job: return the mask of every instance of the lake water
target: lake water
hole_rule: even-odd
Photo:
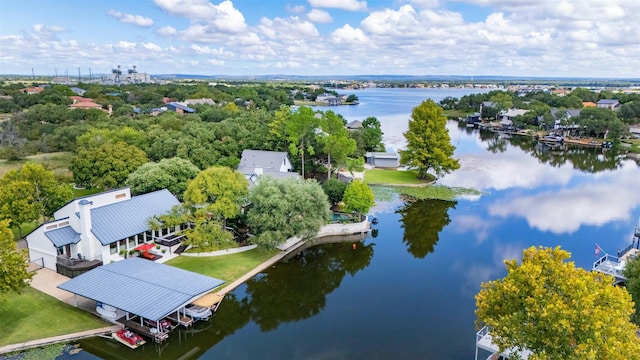
[[[577,266],[591,268],[596,243],[610,254],[630,243],[633,228],[640,215],[640,169],[635,162],[602,150],[573,148],[561,150],[541,146],[527,139],[503,137],[458,126],[454,121],[447,125],[462,168],[440,180],[442,184],[480,189],[483,194],[450,202],[438,200],[407,202],[387,191],[377,189],[377,203],[370,213],[379,219],[374,233],[361,241],[353,240],[311,247],[255,277],[231,293],[210,321],[197,323],[193,329],[172,332],[168,342],[161,345],[150,343],[135,351],[109,340],[95,338],[81,341],[80,346],[86,350],[69,359],[109,358],[183,359],[473,359],[475,352],[475,294],[479,291],[481,282],[505,276],[504,259],[519,258],[523,249],[530,246],[559,246],[571,252]],[[351,120],[375,116],[381,121],[386,144],[401,147],[411,109],[429,96],[437,101],[446,96],[462,97],[468,90],[369,89],[355,92],[360,97],[361,105],[330,108]]]

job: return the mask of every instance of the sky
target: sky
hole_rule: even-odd
[[[279,0],[95,0],[0,0],[0,74],[32,74],[40,75],[88,73],[103,74],[120,64],[125,71],[136,65],[139,72],[154,74],[243,75],[417,75],[508,76],[607,78],[640,78],[640,0]]]

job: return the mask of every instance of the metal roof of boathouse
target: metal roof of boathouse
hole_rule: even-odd
[[[96,268],[59,285],[58,288],[114,307],[150,320],[157,321],[179,309],[224,283],[222,280],[144,259],[133,257]]]

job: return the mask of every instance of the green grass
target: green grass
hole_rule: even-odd
[[[466,117],[468,113],[458,110],[444,110],[443,113],[443,115],[450,119],[466,118]]]
[[[38,163],[53,171],[55,175],[62,177],[70,177],[71,173],[69,167],[73,158],[73,154],[69,152],[56,152],[54,153],[46,153],[28,156],[23,160],[17,161],[0,160],[0,177],[11,170],[17,169],[27,162],[31,162]]]
[[[397,189],[401,194],[422,200],[427,199],[434,199],[452,201],[456,199],[457,197],[465,195],[479,195],[482,193],[474,189],[456,188],[452,188],[444,186],[427,186],[425,187],[401,187]]]
[[[109,324],[82,310],[73,307],[28,286],[21,295],[11,294],[0,300],[0,346],[77,332],[108,326]]]
[[[166,264],[186,270],[221,279],[229,283],[239,278],[263,262],[272,257],[279,251],[277,250],[268,251],[255,249],[239,253],[221,256],[205,257],[193,257],[181,256],[167,261]]]
[[[374,169],[366,170],[364,176],[365,183],[372,184],[395,185],[417,185],[427,183],[434,179],[422,180],[418,180],[416,171],[400,171],[394,170]]]

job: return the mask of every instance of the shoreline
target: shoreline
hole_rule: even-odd
[[[212,292],[222,296],[224,296],[238,287],[262,271],[278,262],[287,256],[307,246],[321,245],[321,241],[315,242],[314,239],[321,239],[325,237],[336,236],[333,231],[325,229],[336,224],[327,224],[322,227],[313,239],[305,241],[294,237],[287,240],[298,239],[288,247],[267,260],[259,264],[251,270],[235,280],[229,283],[220,290]],[[31,340],[20,343],[10,344],[0,347],[0,355],[4,355],[10,353],[25,351],[31,349],[63,342],[67,342],[95,336],[112,332],[121,328],[118,324],[99,328],[87,330],[81,332],[59,335],[52,337]],[[346,235],[352,235],[356,233],[364,234],[370,230],[371,224],[366,216],[365,220],[354,224],[360,226],[354,226],[351,230],[356,231],[352,234],[343,234]],[[57,297],[59,301],[65,302],[65,301]],[[216,254],[211,256],[221,256],[220,254]]]

